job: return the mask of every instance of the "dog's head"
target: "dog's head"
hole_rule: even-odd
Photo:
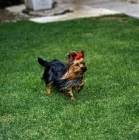
[[[68,71],[64,77],[61,79],[72,79],[79,78],[83,77],[83,76],[87,70],[87,69],[85,65],[84,58],[84,51],[79,52],[81,53],[74,52],[76,51],[72,51],[67,54],[68,58],[68,62],[67,63],[68,67]]]

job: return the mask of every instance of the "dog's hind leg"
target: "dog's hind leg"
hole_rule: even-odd
[[[51,85],[54,83],[52,82],[51,82],[47,84],[46,87],[46,91],[50,96],[51,92]]]

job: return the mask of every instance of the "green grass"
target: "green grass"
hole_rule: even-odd
[[[15,23],[1,23],[0,26],[0,140],[138,140],[139,138],[139,20],[122,15],[113,16],[81,19],[69,21],[51,23],[43,24],[39,24],[27,21],[22,21]],[[85,59],[88,70],[84,79],[85,85],[84,89],[79,93],[73,92],[77,100],[76,101],[72,101],[66,96],[53,89],[53,96],[48,96],[45,91],[45,85],[41,80],[41,76],[43,72],[43,68],[38,64],[37,59],[38,56],[48,60],[52,60],[56,58],[66,61],[65,54],[71,50],[79,51],[81,50],[85,50]]]

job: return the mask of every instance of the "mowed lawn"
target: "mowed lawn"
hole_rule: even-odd
[[[21,21],[14,23],[0,23],[0,140],[138,140],[139,138],[139,20],[122,15],[117,15],[113,16],[107,16],[95,18],[89,18],[60,22],[41,24],[34,23],[29,21]],[[37,57],[41,57],[46,60],[50,61],[56,58],[66,62],[66,54],[72,50],[78,51],[85,50],[85,60],[88,70],[84,79],[85,85],[83,90],[79,93],[73,90],[76,100],[77,101],[72,101],[65,95],[59,92],[54,87],[52,90],[52,96],[47,96],[45,89],[45,85],[41,78],[43,71],[43,67],[40,66],[37,61]]]

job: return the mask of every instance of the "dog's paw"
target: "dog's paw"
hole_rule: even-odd
[[[71,100],[73,101],[77,100],[73,97],[71,97]]]

